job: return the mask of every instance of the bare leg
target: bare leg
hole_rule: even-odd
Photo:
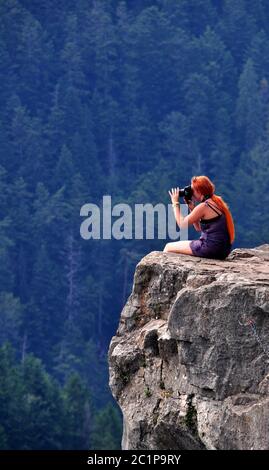
[[[167,253],[168,252],[172,252],[182,254],[194,255],[190,247],[190,240],[183,240],[185,241],[171,242],[167,243],[163,251]]]

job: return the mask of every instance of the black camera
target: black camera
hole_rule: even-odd
[[[193,191],[191,185],[187,186],[183,187],[185,188],[179,190],[179,197],[183,197],[188,201],[190,201],[193,195]]]

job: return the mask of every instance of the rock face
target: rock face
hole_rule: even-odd
[[[269,244],[250,249],[234,249],[226,260],[221,261],[171,253],[151,252],[137,264],[132,292],[122,312],[118,329],[110,344],[109,357],[110,388],[123,413],[123,426],[122,449],[161,449],[269,449]]]

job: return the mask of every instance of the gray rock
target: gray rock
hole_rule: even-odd
[[[269,419],[269,243],[250,249],[236,249],[223,261],[162,252],[153,252],[144,257],[138,264],[135,271],[133,289],[122,312],[117,332],[111,341],[108,355],[109,363],[109,383],[111,390],[123,413],[122,449],[144,450],[221,449],[269,449],[268,423]]]

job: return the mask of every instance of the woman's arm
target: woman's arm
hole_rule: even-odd
[[[188,227],[188,225],[192,225],[196,224],[198,229],[199,227],[200,229],[200,220],[204,215],[204,203],[201,203],[193,209],[193,210],[188,216],[184,217],[181,214],[179,202],[177,206],[173,204],[174,213],[177,224],[181,230]]]
[[[193,227],[194,225],[195,230],[200,232],[201,231],[201,227],[200,222],[195,222],[194,224],[193,222]]]
[[[182,229],[189,227],[187,226],[193,224],[197,224],[197,229],[200,224],[200,219],[204,216],[205,204],[204,202],[195,207],[191,213],[187,216],[183,217],[180,210],[180,204],[178,200],[179,198],[179,188],[172,188],[171,192],[169,191],[168,191],[171,198],[172,203],[174,211],[174,214],[177,224],[181,230]]]
[[[187,204],[190,211],[191,213],[195,207],[194,203],[192,201],[188,201],[184,198],[185,203]],[[200,221],[196,221],[198,222],[194,222],[193,225],[195,229],[195,230],[200,232],[201,230],[201,228]]]

